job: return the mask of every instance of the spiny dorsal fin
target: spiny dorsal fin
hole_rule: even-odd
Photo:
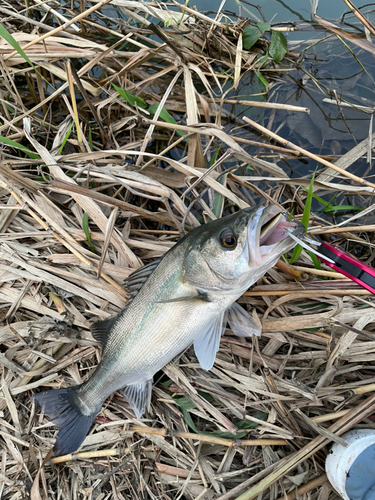
[[[162,257],[135,271],[124,280],[124,285],[129,293],[130,297],[127,302],[125,307],[128,307],[141,288],[159,264],[162,259]],[[98,321],[93,324],[91,328],[93,337],[100,343],[102,348],[104,349],[109,335],[117,319],[118,315],[108,318],[102,321]]]
[[[100,343],[102,348],[104,349],[109,335],[118,317],[118,315],[111,317],[104,320],[95,322],[91,327],[93,338]]]
[[[139,290],[140,290],[159,264],[163,257],[161,257],[139,269],[138,269],[128,276],[124,281],[124,285],[126,289],[130,294],[132,300],[136,296]]]

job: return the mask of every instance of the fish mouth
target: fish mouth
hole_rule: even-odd
[[[249,264],[260,265],[266,261],[274,259],[295,246],[295,242],[289,235],[291,233],[298,237],[304,236],[305,228],[301,223],[293,220],[288,220],[288,215],[275,205],[272,205],[266,208],[262,207],[258,209],[255,216],[248,224],[248,237],[246,246],[248,260]]]

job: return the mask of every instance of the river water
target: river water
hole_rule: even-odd
[[[263,13],[266,19],[274,23],[281,22],[303,20],[311,20],[311,7],[310,0],[264,0],[260,2],[250,2],[260,6]],[[321,0],[318,6],[317,14],[322,17],[329,19],[339,19],[344,12],[348,11],[348,9],[342,0]],[[258,10],[239,0],[226,0],[223,9],[234,13],[243,17],[248,17],[255,16],[259,18],[259,14]],[[199,11],[216,11],[221,4],[221,0],[192,0],[189,5],[195,5]],[[354,0],[354,4],[358,7],[366,3]]]

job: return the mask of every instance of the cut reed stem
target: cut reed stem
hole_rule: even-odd
[[[151,428],[140,426],[131,426],[130,431],[142,434],[150,434],[168,437],[177,437],[212,444],[222,445],[230,447],[243,446],[275,446],[286,445],[289,443],[284,439],[250,439],[246,440],[240,439],[229,439],[206,435],[183,432],[171,432],[165,429],[159,428]]]

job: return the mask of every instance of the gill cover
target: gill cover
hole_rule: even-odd
[[[237,286],[237,280],[243,275],[249,272],[248,262],[244,253],[247,237],[249,220],[255,216],[259,220],[256,213],[260,210],[256,208],[248,208],[236,213],[192,230],[186,237],[188,241],[185,250],[181,271],[181,279],[183,283],[205,291],[220,293],[234,293]],[[231,235],[235,241],[235,246],[223,244],[225,239],[230,243]]]

